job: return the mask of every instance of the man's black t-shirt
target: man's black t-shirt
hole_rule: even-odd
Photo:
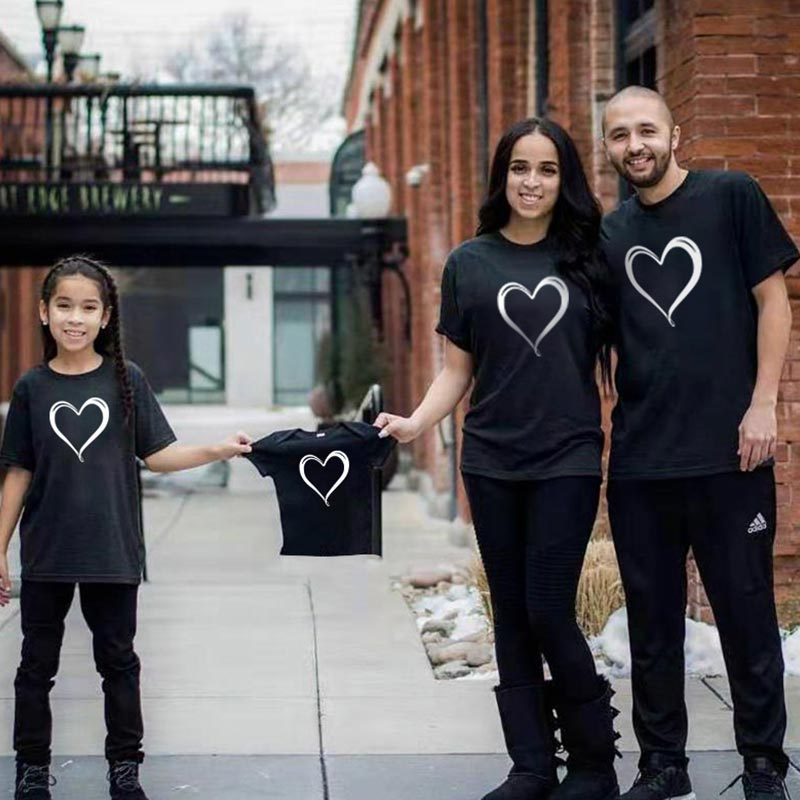
[[[474,357],[474,384],[463,428],[462,471],[510,480],[541,479],[573,475],[599,475],[603,436],[600,424],[600,406],[596,378],[591,313],[585,291],[558,273],[556,255],[549,239],[532,245],[515,244],[497,232],[470,239],[452,251],[445,265],[442,280],[440,320],[436,330]]]
[[[604,219],[602,241],[612,275],[619,340],[616,382],[619,398],[613,413],[612,443],[609,470],[612,477],[653,478],[710,474],[738,470],[738,427],[750,403],[757,372],[757,310],[751,289],[777,270],[786,270],[798,257],[798,252],[759,185],[743,172],[690,171],[680,186],[664,200],[648,206],[633,196]]]
[[[144,548],[139,516],[136,457],[145,458],[175,441],[175,436],[142,372],[135,364],[127,363],[134,391],[134,425],[126,425],[120,391],[112,358],[105,358],[99,368],[79,375],[61,375],[44,363],[28,371],[15,384],[4,431],[0,463],[21,467],[33,473],[20,524],[22,579],[39,581],[139,583],[142,571]]]
[[[379,438],[379,429],[369,424],[357,422],[341,422],[324,431],[312,432],[300,429],[277,431],[253,444],[251,453],[245,455],[263,475],[274,479],[278,497],[283,537],[281,555],[333,556],[372,553],[372,527],[374,510],[372,500],[373,468],[382,466],[396,442],[392,437]]]

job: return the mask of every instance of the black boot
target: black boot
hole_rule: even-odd
[[[495,693],[508,754],[514,764],[505,782],[485,796],[482,800],[545,800],[557,783],[555,763],[555,745],[552,730],[547,720],[547,712],[542,684],[514,687],[495,687]]]
[[[112,800],[148,800],[139,782],[139,762],[134,760],[129,761],[118,761],[111,764],[108,773],[110,796]]]
[[[30,765],[22,763],[17,763],[16,770],[16,778],[14,800],[51,800],[50,787],[56,783],[55,779],[50,774],[48,765]]]
[[[619,797],[619,788],[614,767],[614,759],[617,753],[615,743],[620,736],[614,732],[613,721],[619,712],[611,706],[610,701],[614,692],[607,680],[598,676],[598,695],[595,700],[578,704],[568,702],[556,691],[556,713],[561,731],[561,742],[568,755],[566,777],[550,796],[548,800],[614,800]]]

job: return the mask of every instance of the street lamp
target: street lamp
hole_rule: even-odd
[[[80,51],[83,44],[85,33],[85,27],[80,25],[63,26],[58,29],[58,45],[62,54],[64,67],[67,83],[71,82],[74,76],[75,70],[80,59]]]
[[[365,219],[374,219],[386,217],[391,207],[392,198],[390,185],[380,174],[378,167],[373,162],[369,162],[363,167],[362,176],[353,187],[351,195],[356,216]]]
[[[101,54],[86,54],[79,57],[78,70],[85,79],[92,81],[96,80],[99,76],[100,72],[100,66]]]
[[[45,52],[47,71],[47,84],[51,83],[53,79],[53,69],[55,50],[57,42],[57,32],[60,24],[63,7],[63,0],[36,0],[36,9],[42,32],[42,39]],[[45,103],[45,165],[47,178],[49,181],[52,162],[53,132],[52,128],[53,104],[52,96],[48,94]]]
[[[63,9],[63,0],[36,0],[36,9],[42,32],[43,43],[45,51],[47,67],[47,83],[52,82],[54,57],[57,40],[57,34]]]

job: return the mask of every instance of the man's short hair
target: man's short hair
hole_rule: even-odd
[[[643,86],[636,85],[632,85],[624,88],[614,94],[607,102],[603,110],[601,121],[603,134],[605,133],[606,117],[606,113],[609,107],[615,102],[632,96],[656,100],[662,108],[666,119],[671,130],[674,126],[674,119],[671,111],[669,107],[661,94],[654,90]]]

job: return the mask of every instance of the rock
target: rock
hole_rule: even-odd
[[[459,609],[452,609],[443,614],[443,619],[448,620],[455,620],[459,615]]]
[[[442,636],[440,632],[436,631],[430,631],[422,634],[421,639],[424,644],[441,644],[442,640]]]
[[[429,658],[432,664],[437,665],[455,661],[465,661],[470,653],[470,649],[479,646],[472,643],[459,642],[446,645],[432,645],[428,646],[428,652]]]
[[[408,583],[417,588],[424,588],[437,587],[442,581],[449,581],[451,573],[440,569],[429,569],[425,570],[422,569],[413,571],[408,577]]]
[[[451,583],[459,585],[467,583],[467,578],[460,573],[454,573],[451,579]]]
[[[493,657],[493,648],[487,644],[471,644],[467,652],[466,657],[467,664],[472,667],[479,667],[491,662]]]
[[[459,642],[476,643],[483,644],[487,643],[487,631],[483,630],[461,637],[454,641]]]
[[[451,585],[448,578],[447,580],[442,580],[438,582],[436,586],[437,592],[442,593],[447,593],[451,587]]]
[[[465,585],[452,585],[447,593],[447,598],[451,600],[458,600],[465,599],[469,594],[469,588]]]
[[[449,637],[455,628],[455,622],[448,620],[431,619],[426,621],[422,628],[422,633],[438,633],[445,637]]]
[[[438,679],[452,679],[466,676],[472,672],[470,668],[464,661],[454,661],[438,667],[434,670],[434,676]]]
[[[497,668],[495,663],[493,661],[482,665],[474,671],[480,674],[483,674],[496,671]]]

